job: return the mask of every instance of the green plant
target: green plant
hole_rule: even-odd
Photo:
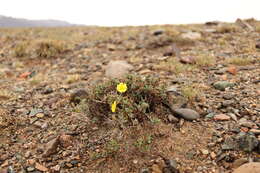
[[[150,148],[151,143],[152,145],[153,139],[152,135],[148,134],[149,135],[142,136],[138,138],[134,144],[134,146],[135,146],[142,151],[148,151]]]
[[[158,80],[152,77],[145,77],[130,75],[123,80],[114,79],[103,83],[94,87],[86,100],[86,106],[89,110],[89,115],[93,118],[97,118],[101,122],[105,121],[107,118],[113,120],[117,122],[122,126],[127,125],[132,125],[146,121],[151,119],[149,118],[156,115],[159,118],[164,118],[165,113],[169,110],[162,104],[167,101],[167,97],[165,93],[165,85]],[[127,90],[121,93],[116,89],[119,83],[123,83],[127,86]]]

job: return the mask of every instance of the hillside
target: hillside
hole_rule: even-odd
[[[69,23],[64,21],[54,20],[30,20],[19,18],[8,17],[0,15],[0,27],[62,27],[69,26],[73,25]]]
[[[137,173],[241,173],[257,171],[259,169],[260,139],[260,22],[253,19],[239,20],[234,23],[210,22],[194,25],[165,25],[130,27],[75,27],[53,28],[0,28],[0,35],[0,172],[33,172],[102,173]]]

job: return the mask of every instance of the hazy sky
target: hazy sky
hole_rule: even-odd
[[[134,25],[161,24],[173,24],[196,23],[202,23],[206,21],[216,20],[233,22],[238,18],[249,18],[253,17],[260,20],[260,0],[41,0],[1,0],[0,5],[0,15],[31,19],[54,19],[65,20],[69,22],[79,24],[96,25],[111,26]]]

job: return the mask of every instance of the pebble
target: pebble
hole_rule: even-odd
[[[105,76],[111,78],[121,78],[127,74],[129,73],[129,71],[133,69],[133,66],[127,62],[125,61],[110,61],[105,70]]]
[[[73,137],[70,135],[69,135],[64,134],[60,136],[59,139],[60,145],[65,148],[66,148],[73,145]]]
[[[170,114],[168,116],[168,121],[172,123],[176,123],[179,122],[179,119],[174,116]]]
[[[205,149],[201,149],[201,153],[204,155],[208,155],[209,153],[209,151]]]
[[[182,118],[186,120],[191,120],[189,121],[195,120],[201,117],[200,116],[196,111],[195,111],[191,109],[185,108],[180,108],[176,109],[172,109],[173,113]]]
[[[233,173],[259,173],[260,171],[260,163],[258,162],[250,162],[252,163],[248,163],[244,164],[236,169],[235,169]]]
[[[258,135],[260,134],[260,129],[252,129],[249,131],[255,134]]]
[[[40,109],[35,108],[31,110],[30,111],[29,116],[31,117],[36,115],[40,113],[41,113],[45,112],[43,110],[39,108]]]
[[[220,90],[221,91],[225,91],[226,88],[233,87],[234,85],[235,84],[230,82],[224,81],[219,81],[217,82],[216,82],[213,84],[214,88]]]
[[[33,167],[27,167],[26,171],[27,170],[29,172],[31,172],[35,170],[35,168]]]
[[[214,116],[214,120],[221,121],[225,121],[230,120],[230,116],[229,116],[225,114],[218,114]]]
[[[41,171],[45,172],[49,171],[47,170],[49,169],[44,166],[38,163],[36,163],[35,166],[35,168]]]

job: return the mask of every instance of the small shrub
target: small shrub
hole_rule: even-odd
[[[192,101],[197,97],[200,95],[200,90],[194,85],[189,85],[191,86],[187,85],[189,86],[185,86],[181,88],[181,91],[182,95],[190,101]]]
[[[155,114],[159,118],[164,118],[165,113],[169,110],[162,104],[166,101],[167,97],[164,91],[164,85],[160,84],[159,80],[151,77],[142,77],[130,75],[126,78],[121,80],[120,81],[116,79],[108,81],[102,84],[98,85],[93,88],[91,93],[86,100],[86,105],[89,109],[88,113],[92,118],[96,118],[99,122],[103,122],[107,119],[111,119],[117,122],[122,126],[127,125],[132,125],[143,122],[146,120],[150,121],[151,117],[155,116]],[[127,91],[124,85],[121,86],[124,88],[116,88],[120,82],[127,85]],[[122,89],[122,93],[118,92]]]
[[[27,52],[28,50],[29,43],[24,41],[20,43],[15,46],[14,51],[14,55],[17,57],[23,57],[27,55],[29,53]]]
[[[223,33],[221,34],[228,33],[237,32],[238,31],[238,27],[236,25],[232,24],[226,24],[224,25],[223,25],[218,28],[217,29],[217,33]]]
[[[230,58],[226,60],[227,63],[240,66],[252,64],[254,61],[254,59],[252,58],[247,57],[249,58],[238,57],[234,57],[236,58]]]
[[[35,51],[36,56],[46,58],[54,57],[64,52],[65,50],[65,46],[62,42],[53,40],[44,40],[35,43],[35,48],[34,53]]]
[[[196,65],[202,67],[200,66],[204,67],[202,66],[208,66],[213,65],[216,61],[215,57],[211,55],[201,55],[197,57],[196,60]]]

